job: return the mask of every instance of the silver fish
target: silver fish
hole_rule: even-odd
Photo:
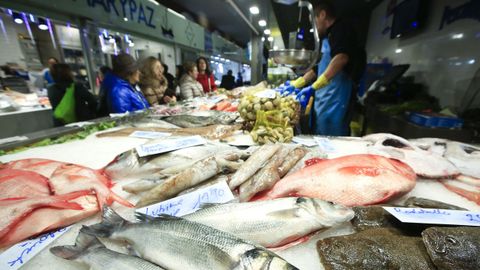
[[[171,198],[186,189],[194,186],[226,170],[236,170],[240,165],[237,163],[225,160],[221,156],[217,155],[218,156],[213,156],[197,162],[189,168],[178,174],[169,178],[159,185],[152,189],[142,196],[136,206],[141,207],[145,206]]]
[[[107,249],[95,236],[80,232],[77,237],[76,242],[74,246],[58,246],[50,248],[50,252],[59,257],[69,260],[73,260],[84,263],[90,266],[90,269],[95,270],[115,270],[119,269],[126,270],[162,270],[162,268],[152,263],[137,257],[123,254]]]
[[[446,145],[445,157],[451,162],[459,169],[462,174],[476,178],[480,178],[480,148],[470,145],[453,141],[449,141]]]
[[[92,226],[82,228],[83,232],[101,237],[108,237],[115,240],[127,241],[142,258],[157,264],[164,268],[173,270],[188,269],[208,270],[215,269],[249,269],[253,270],[268,269],[273,269],[267,262],[275,262],[276,269],[296,269],[278,256],[262,247],[248,242],[227,233],[202,224],[175,217],[167,216],[151,218],[141,214],[137,216],[142,222],[131,223],[121,217],[110,208],[106,207],[103,214],[103,222]],[[257,263],[257,254],[261,254],[269,258],[260,258],[264,263]]]
[[[232,177],[231,182],[230,180],[229,187],[232,189],[234,189],[246,181],[256,173],[280,148],[280,145],[276,144],[271,145],[264,145],[257,149],[248,159],[237,171]]]
[[[178,115],[170,116],[163,118],[163,120],[177,126],[185,128],[197,127],[201,127],[220,124],[225,125],[231,124],[238,118],[238,114],[223,113],[219,112],[211,115],[191,115],[193,114],[185,115]]]
[[[307,151],[305,148],[302,148],[298,147],[293,150],[285,159],[278,169],[279,174],[281,178],[285,176],[299,161],[300,160],[306,155]]]
[[[230,173],[229,175],[219,175],[212,178],[206,181],[191,188],[185,190],[179,193],[178,196],[193,192],[194,191],[208,187],[224,181],[228,184],[231,178],[231,177]]]
[[[127,192],[134,194],[136,194],[147,191],[157,186],[162,183],[166,180],[167,176],[164,177],[166,178],[160,179],[142,179],[126,185],[122,186],[122,189]]]
[[[296,198],[290,197],[266,201],[260,201],[244,203],[233,203],[218,205],[202,209],[196,212],[182,217],[188,220],[198,222],[232,234],[260,245],[267,247],[276,247],[284,245],[326,227],[331,227],[350,220],[354,217],[354,212],[350,208],[313,198]]]

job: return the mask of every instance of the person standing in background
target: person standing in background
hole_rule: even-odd
[[[54,83],[54,80],[51,74],[51,70],[53,66],[54,65],[59,63],[59,61],[54,57],[49,57],[47,61],[48,67],[43,70],[43,85],[46,87],[51,84]]]
[[[48,97],[52,107],[52,111],[55,111],[65,94],[67,89],[74,83],[75,111],[76,121],[85,121],[93,119],[96,117],[95,113],[97,105],[97,102],[94,96],[80,83],[74,81],[74,77],[71,68],[66,64],[54,64],[50,70],[54,82],[48,86]],[[55,118],[54,121],[55,126],[61,126],[66,124]]]
[[[197,81],[198,72],[196,64],[192,62],[186,62],[184,65],[184,73],[179,82],[180,87],[181,95],[183,99],[190,99],[196,97],[204,96],[205,95],[203,91],[202,85]]]
[[[149,106],[148,102],[140,90],[136,86],[140,79],[140,73],[138,65],[133,57],[128,54],[123,53],[113,58],[113,72],[107,74],[102,84],[105,89],[107,96],[107,102],[110,113],[121,113],[130,112],[147,109]]]
[[[243,86],[244,82],[243,84],[243,78],[241,72],[239,72],[238,71],[237,78],[235,85],[236,83],[236,87],[238,87]]]
[[[141,71],[140,81],[139,85],[144,95],[151,106],[162,104],[172,101],[172,97],[166,96],[165,94],[168,88],[168,82],[164,75],[164,66],[157,58],[153,57],[147,57],[144,61]]]
[[[231,74],[233,74],[232,70],[228,70],[227,75],[223,75],[220,87],[228,90],[232,90],[235,86],[235,77]]]
[[[208,93],[211,92],[216,91],[217,87],[215,84],[215,79],[211,71],[209,66],[208,61],[205,57],[199,57],[196,62],[197,66],[198,74],[197,80],[202,86],[204,93]]]
[[[106,90],[103,86],[103,82],[107,76],[107,74],[108,74],[112,73],[112,69],[110,67],[106,66],[101,66],[98,72],[97,79],[97,87],[99,87],[98,101],[99,99],[97,110],[97,117],[103,117],[108,116],[109,112],[107,100],[107,95]]]
[[[167,79],[168,85],[168,89],[173,89],[175,88],[174,81],[175,81],[175,77],[173,75],[168,72],[168,65],[162,63],[164,70],[163,74],[166,79]]]

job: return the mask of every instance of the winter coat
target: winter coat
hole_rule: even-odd
[[[188,74],[184,74],[180,80],[179,85],[180,83],[180,89],[182,98],[185,99],[190,99],[196,97],[204,96],[204,94],[202,86],[199,82],[194,79],[189,75]]]
[[[201,84],[204,92],[207,93],[215,91],[217,88],[217,86],[215,84],[215,80],[213,74],[208,75],[205,73],[206,74],[201,74],[199,73],[197,77],[197,81]]]
[[[108,109],[110,113],[118,113],[131,112],[139,110],[143,110],[149,108],[148,102],[143,95],[142,92],[136,89],[127,81],[122,79],[114,74],[108,73],[103,82],[102,81],[102,86],[106,92]]]
[[[146,78],[140,83],[140,87],[142,91],[142,92],[150,105],[151,106],[152,106],[163,103],[163,98],[167,89],[168,85],[168,81],[164,78],[162,81],[157,79],[152,78],[146,79]]]

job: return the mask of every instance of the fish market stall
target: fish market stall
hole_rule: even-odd
[[[279,142],[288,138],[265,127],[261,134],[242,131],[243,121],[236,112],[198,109],[208,103],[210,109],[227,100],[232,107],[236,100],[210,98],[176,106],[155,108],[152,112],[120,121],[102,131],[94,131],[80,140],[30,148],[0,156],[0,200],[4,221],[0,228],[0,269],[78,269],[118,269],[117,262],[138,269],[257,269],[331,269],[332,265],[343,265],[347,269],[402,267],[413,269],[431,269],[446,264],[446,258],[453,260],[457,269],[478,266],[478,260],[462,262],[458,257],[471,251],[442,255],[434,252],[446,236],[466,244],[479,245],[476,214],[480,212],[479,190],[479,147],[435,138],[409,140],[390,134],[373,134],[358,138],[348,137],[332,137],[292,136],[293,143]],[[443,222],[465,226],[438,227],[434,224],[402,222],[381,206],[393,206],[400,215],[442,214]],[[460,213],[472,217],[462,223],[450,219]],[[262,108],[271,105],[260,97],[256,106]],[[248,109],[250,104],[239,101],[239,110]],[[48,231],[48,235],[21,242]],[[289,101],[279,99],[276,106]],[[130,256],[133,249],[140,257]],[[126,239],[130,245],[117,241]],[[112,263],[104,266],[98,262]]]

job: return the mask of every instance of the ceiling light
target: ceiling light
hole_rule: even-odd
[[[270,35],[271,33],[270,29],[265,29],[264,32],[265,35]]]
[[[128,18],[126,17],[123,18],[124,21],[128,21]]]
[[[261,40],[263,43],[265,41],[265,37],[262,37]]]
[[[475,59],[472,59],[468,61],[468,64],[475,64]]]
[[[21,17],[19,13],[15,12],[13,12],[12,16],[14,20],[14,22],[18,24],[22,24],[23,23],[23,19]]]
[[[224,60],[228,63],[231,61],[228,59]]]
[[[268,41],[271,42],[275,39],[274,38],[270,36],[269,38],[268,36]]]
[[[260,14],[259,13],[259,8],[256,6],[251,6],[249,9],[250,13],[254,15]]]
[[[261,20],[258,22],[259,26],[264,27],[268,24],[267,23],[265,20]]]
[[[44,31],[48,30],[48,26],[45,19],[43,18],[38,18],[38,27],[39,29]]]
[[[312,28],[308,31],[311,33],[315,32],[314,31],[314,29]]]
[[[129,47],[134,47],[135,46],[134,42],[130,42],[129,45]]]
[[[395,53],[400,54],[398,53],[402,53],[403,50],[401,49],[397,49],[396,48]]]
[[[452,35],[452,39],[461,39],[465,36],[464,35],[463,33],[457,33],[459,34],[454,34]]]

